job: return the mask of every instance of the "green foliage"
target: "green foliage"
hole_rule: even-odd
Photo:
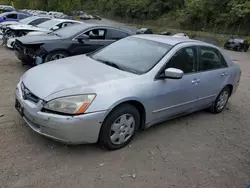
[[[179,28],[191,30],[205,30],[221,32],[237,33],[250,34],[250,0],[12,0],[16,8],[25,8],[62,11],[68,13],[69,13],[73,10],[84,10],[90,12],[96,12],[113,17],[140,21],[157,20],[155,21],[157,25],[163,24],[164,25],[175,26]],[[11,4],[11,0],[0,0],[0,4]]]

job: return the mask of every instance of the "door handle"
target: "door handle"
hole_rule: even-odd
[[[225,72],[224,72],[220,75],[223,77],[225,77],[229,74]]]
[[[194,84],[198,84],[200,81],[200,79],[193,79],[191,83]]]
[[[192,80],[191,84],[192,83],[193,84],[197,84],[197,81],[196,80]]]

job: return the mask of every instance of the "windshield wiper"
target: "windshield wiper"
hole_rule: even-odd
[[[93,58],[91,54],[88,55],[88,56],[93,59],[100,62],[113,67],[120,70],[133,73],[136,74],[140,74],[138,71],[130,69],[124,68],[118,65],[117,64],[107,60],[97,59]]]
[[[95,59],[95,60],[103,63],[107,65],[111,66],[120,70],[125,70],[122,68],[118,65],[110,61],[98,59]]]

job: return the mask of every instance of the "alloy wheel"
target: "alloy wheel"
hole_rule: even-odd
[[[115,120],[115,121],[112,125],[110,131],[110,140],[113,144],[118,145],[125,143],[126,141],[130,139],[130,138],[133,134],[135,130],[135,120],[133,116],[129,114],[123,114]]]
[[[61,59],[67,57],[63,54],[56,54],[51,57],[51,61]]]
[[[227,103],[229,97],[229,93],[226,91],[224,91],[220,94],[216,107],[218,110],[219,111],[223,109]]]

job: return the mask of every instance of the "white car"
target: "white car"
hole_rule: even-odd
[[[46,14],[51,17],[56,18],[59,16],[63,15],[65,13],[59,12],[51,11]]]
[[[14,21],[10,21],[2,22],[0,25],[0,39],[3,39],[3,35],[8,28],[8,26],[13,25],[32,25],[34,26],[42,23],[46,21],[50,20],[50,18],[43,17],[31,16],[33,17],[28,17],[19,21],[20,22]]]
[[[13,45],[17,37],[21,37],[27,35],[37,35],[46,33],[57,30],[64,27],[74,24],[80,24],[83,22],[73,20],[61,19],[54,19],[47,21],[40,24],[36,26],[28,25],[21,25],[23,24],[16,25],[12,25],[8,27],[8,31],[6,31],[6,33],[3,38],[3,44],[7,44],[5,45],[9,48],[13,48]]]

